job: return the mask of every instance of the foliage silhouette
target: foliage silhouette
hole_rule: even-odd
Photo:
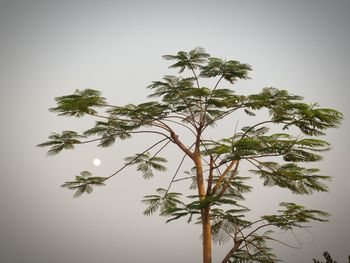
[[[326,250],[323,254],[323,256],[326,260],[326,262],[324,263],[337,263],[337,261],[334,261],[331,256],[330,253],[329,254]],[[314,259],[313,258],[313,263],[322,263],[324,262]],[[350,254],[348,257],[348,262],[350,263]]]

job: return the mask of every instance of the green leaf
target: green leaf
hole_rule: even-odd
[[[93,186],[100,186],[104,185],[104,181],[108,178],[104,177],[100,177],[94,176],[88,171],[83,171],[79,174],[81,175],[76,176],[74,181],[68,181],[64,183],[61,187],[76,191],[75,192],[74,195],[75,198],[79,197],[84,193],[90,194],[93,190]]]
[[[226,61],[224,61],[218,58],[212,57],[208,59],[208,64],[201,67],[201,71],[200,76],[207,78],[210,78],[218,76],[222,76],[224,79],[233,84],[234,83],[239,79],[248,79],[248,74],[250,70],[251,72],[251,66],[247,64],[243,64],[237,61],[232,60]]]
[[[149,179],[153,177],[154,176],[153,169],[157,171],[164,172],[167,170],[165,166],[162,165],[162,163],[166,163],[167,161],[166,159],[162,157],[154,156],[152,157],[149,152],[148,152],[141,154],[137,154],[134,156],[129,157],[125,158],[125,161],[131,165],[138,164],[137,166],[137,170],[140,171],[145,179]]]
[[[55,98],[57,103],[57,107],[48,109],[52,112],[56,112],[61,116],[66,116],[81,117],[87,114],[95,114],[97,113],[94,107],[104,107],[106,102],[104,97],[101,97],[101,92],[96,90],[90,89],[86,89],[81,91],[77,90],[71,95],[67,95]]]
[[[151,195],[145,196],[141,203],[144,203],[149,206],[144,211],[144,215],[151,215],[155,213],[159,208],[160,212],[160,215],[166,216],[171,214],[173,212],[172,211],[176,210],[178,205],[182,205],[183,204],[180,200],[179,198],[182,194],[179,193],[169,192],[162,188],[158,188],[160,189],[157,189],[158,195]]]
[[[321,182],[331,178],[327,176],[315,175],[315,173],[319,172],[319,169],[311,168],[307,168],[301,167],[293,163],[289,163],[282,165],[272,162],[261,162],[257,170],[250,170],[253,172],[260,175],[260,176],[264,181],[264,186],[278,186],[282,188],[286,188],[297,194],[310,194],[314,191],[319,191],[323,192],[327,191],[327,187]]]
[[[268,215],[261,217],[264,219],[270,224],[272,224],[280,228],[285,230],[289,230],[296,227],[301,228],[307,227],[307,223],[312,221],[316,221],[327,222],[327,218],[330,216],[328,213],[318,210],[313,210],[307,209],[300,205],[293,203],[289,203],[283,202],[279,204],[285,209],[279,210],[280,214],[274,215]]]
[[[55,155],[59,153],[64,149],[74,149],[74,145],[77,144],[81,143],[80,138],[85,138],[85,136],[81,135],[74,131],[64,131],[60,134],[56,133],[52,133],[49,137],[49,141],[36,145],[39,147],[43,147],[52,146],[46,154],[50,156]]]
[[[181,73],[186,69],[193,70],[191,69],[196,69],[200,66],[207,61],[207,59],[210,55],[206,53],[204,49],[200,47],[198,47],[188,52],[183,51],[179,51],[176,55],[164,55],[163,58],[167,60],[173,60],[176,62],[169,67],[170,68],[177,68],[179,69],[179,73]]]

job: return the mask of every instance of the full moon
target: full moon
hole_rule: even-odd
[[[96,157],[93,161],[93,164],[96,166],[100,166],[101,164],[101,160],[97,158]]]

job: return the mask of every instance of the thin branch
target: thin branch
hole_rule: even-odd
[[[191,115],[186,117],[192,118],[193,124],[192,124],[194,128],[197,128],[196,121],[194,117],[194,113],[192,112],[191,107],[185,99],[181,96],[180,97],[181,99],[185,104],[190,113],[190,114]],[[171,82],[170,84],[178,94],[178,95],[182,95],[177,91],[177,89]]]
[[[256,124],[252,126],[247,130],[245,132],[241,137],[240,139],[243,139],[251,130],[260,125],[268,123],[272,123],[275,121],[269,120],[268,121],[264,121]]]
[[[166,144],[161,147],[149,160],[150,161],[154,159],[167,145],[172,141],[170,140],[166,142]]]
[[[245,241],[245,245],[243,246],[247,246],[249,244],[253,246],[268,258],[271,262],[272,263],[274,263],[274,260],[265,252],[253,243],[253,241],[245,240],[244,243]]]
[[[238,169],[239,164],[239,160],[238,162],[237,160],[236,165],[234,169],[231,174],[231,175],[224,186],[223,187],[218,196],[220,196],[220,197],[224,194],[228,187],[231,181],[235,175]]]
[[[187,177],[185,177],[178,179],[172,181],[175,182],[186,180],[189,179],[192,179],[196,176],[191,176]]]
[[[146,131],[133,131],[127,132],[125,133],[131,134],[148,133],[154,134],[158,134],[164,136],[169,139],[171,138],[167,135],[163,133],[156,131],[148,131],[144,130]],[[103,138],[102,136],[101,138],[91,139],[93,140],[82,141],[78,143],[75,144],[85,144],[93,142],[102,140]],[[115,133],[114,135],[110,135],[112,136],[116,136],[120,133]]]
[[[209,122],[204,125],[202,131],[203,131],[213,123],[214,123],[219,120],[223,118],[237,110],[243,107],[245,105],[241,105],[237,107],[230,110],[226,111],[220,115],[214,118]]]
[[[206,96],[205,101],[206,104],[204,110],[203,119],[205,115],[209,106],[208,102],[213,96],[214,91],[215,91],[218,86],[218,85],[224,76],[223,73],[217,82],[213,90],[212,89],[212,93],[209,98],[208,100]]]
[[[166,121],[177,124],[184,127],[189,130],[192,134],[196,136],[196,133],[188,126],[180,122],[179,122],[172,120],[167,119],[164,121]]]
[[[156,121],[160,123],[161,124],[153,123],[155,122],[150,122],[149,125],[152,126],[158,127],[168,131],[169,132],[171,131],[170,127],[164,123],[160,120],[155,118],[152,118],[153,121]],[[96,114],[92,113],[87,113],[90,115],[96,117],[107,119],[108,120],[112,120],[117,118],[115,118],[109,117]],[[140,113],[145,117],[150,117],[150,116]],[[139,118],[137,119],[141,122],[143,122],[145,121]],[[143,123],[143,125],[147,125],[147,123]],[[130,119],[128,120],[122,120],[125,121],[130,121]],[[109,105],[107,106],[114,107],[110,105]],[[118,106],[113,106],[116,107]]]
[[[256,124],[252,126],[247,130],[245,132],[240,139],[243,139],[251,130],[260,125],[268,123],[276,123],[281,124],[279,123],[285,124],[289,124],[287,123],[282,121],[278,122],[271,120],[267,120],[269,121],[264,121]]]
[[[217,171],[220,176],[221,176],[221,172],[219,168],[219,166],[217,166],[215,162],[217,162],[215,161],[219,158],[219,154],[214,160],[213,158],[213,162],[214,166],[213,166]],[[205,140],[201,139],[200,142],[202,146],[206,149],[207,152],[208,150],[208,149],[204,142],[204,141],[208,141],[215,142],[211,140]],[[208,162],[205,160],[207,164],[208,164]],[[209,167],[210,167],[210,163],[209,162]],[[208,171],[207,169],[206,171]]]
[[[216,165],[216,158],[214,161],[214,167],[217,172],[220,178],[222,175],[222,173],[220,169],[220,166]]]
[[[262,228],[269,226],[276,226],[272,223],[266,223],[268,224],[264,224],[258,227],[254,230],[252,231],[247,235],[246,234],[246,238],[247,238]]]
[[[240,240],[234,240],[234,244],[233,248],[229,251],[223,260],[222,263],[225,263],[229,261],[229,260],[232,256],[238,249],[242,243],[244,241]]]
[[[253,258],[249,250],[249,247],[246,245],[244,246],[249,257],[251,259]],[[238,229],[238,233],[239,231],[242,237],[243,240],[245,237],[243,233],[239,230]],[[234,239],[232,240],[236,240],[237,236],[237,232],[235,235],[235,237],[232,237],[232,235],[229,235]]]
[[[169,140],[169,138],[165,138],[161,140],[151,146],[142,152],[143,153],[137,154],[137,156],[123,166],[118,170],[109,176],[104,179],[103,181],[105,181],[109,179],[114,176],[120,172],[124,169],[131,164],[142,155],[146,153],[148,151],[152,149],[158,145],[159,144],[165,141],[165,140]]]
[[[269,240],[274,241],[281,244],[286,246],[290,248],[296,249],[300,249],[303,247],[299,244],[298,243],[299,247],[293,246],[279,240],[269,237],[266,237],[265,235],[265,239],[266,238]]]
[[[184,154],[184,155],[181,160],[173,176],[171,181],[170,182],[168,187],[166,193],[168,193],[170,189],[173,182],[175,182],[175,179],[185,159],[187,155],[188,154]],[[190,149],[195,145],[193,144],[188,148]]]
[[[230,164],[225,170],[219,178],[214,187],[212,191],[212,194],[215,194],[216,191],[225,177],[231,169],[233,166],[237,161],[238,160],[232,160]]]
[[[154,121],[148,124],[143,124],[146,125],[157,127],[167,131],[170,132],[169,127],[166,126],[168,125],[164,125],[161,123],[157,123]]]
[[[260,162],[259,161],[252,158],[247,158],[246,160],[252,164],[261,171],[264,172],[264,170],[258,165],[251,161],[253,160],[257,162],[261,165],[269,169],[270,171],[275,172],[277,171],[273,169],[272,168],[265,165]]]
[[[171,181],[170,182],[168,187],[166,191],[166,195],[168,193],[170,189],[172,184],[173,184],[174,181],[175,183],[175,179],[185,159],[187,155],[188,154],[184,154],[184,155],[181,160],[173,176]]]
[[[244,230],[244,229],[249,227],[255,224],[266,220],[264,219],[260,219],[258,220],[257,220],[253,222],[252,222],[249,224],[245,226],[240,229],[237,230],[240,231]]]
[[[244,158],[241,159],[248,159],[257,158],[272,157],[276,157],[284,155],[286,153],[281,154],[283,153],[278,153],[280,154],[267,154],[257,155],[247,156]]]
[[[194,69],[191,64],[189,60],[186,58],[186,59],[188,62],[188,64],[196,80],[197,86],[199,90],[200,87],[197,75],[194,70]]]
[[[100,118],[111,120],[112,120],[117,118],[114,118],[110,117],[97,114],[91,113],[86,113],[89,115]]]
[[[244,244],[245,243],[244,247],[246,247],[247,253],[248,253],[250,257],[251,255],[248,250],[248,244],[251,244],[252,245],[266,256],[271,260],[271,263],[273,263],[273,261],[268,254],[267,254],[254,244],[253,243],[254,239],[250,241],[249,240],[247,241],[248,236],[244,236],[244,235],[241,230],[237,230],[241,233],[243,240]],[[260,221],[259,219],[257,222]]]
[[[237,129],[239,121],[240,120],[237,120],[234,130],[234,135],[232,137],[232,144],[234,141],[235,136],[236,138],[237,133]]]
[[[203,122],[205,114],[205,111],[203,109],[202,100],[200,100],[199,102],[200,112],[201,110],[200,114],[199,123],[199,127],[202,128],[204,122]],[[189,67],[190,67],[193,74],[195,78],[197,84],[197,88],[200,89],[200,86],[198,77],[194,70],[194,69],[191,64],[189,60],[186,57],[186,59],[188,62]]]
[[[211,193],[211,191],[213,179],[214,163],[214,159],[212,155],[210,155],[210,164],[209,171],[208,182],[206,194],[208,197]]]

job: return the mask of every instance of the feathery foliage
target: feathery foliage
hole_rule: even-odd
[[[137,164],[137,170],[140,171],[145,179],[149,179],[153,177],[154,175],[153,170],[164,172],[166,171],[166,167],[161,164],[162,163],[166,163],[167,161],[164,157],[151,156],[149,152],[147,152],[142,154],[137,154],[136,156],[128,157],[125,158],[125,161],[131,165]]]
[[[58,113],[58,115],[63,116],[83,117],[86,114],[95,114],[98,112],[92,107],[100,107],[104,106],[105,102],[105,98],[101,97],[101,92],[91,89],[86,89],[82,91],[76,90],[73,95],[68,95],[55,98],[57,103],[57,107],[48,109],[52,112]]]
[[[48,137],[49,141],[36,145],[39,147],[44,147],[51,146],[50,150],[46,153],[49,155],[55,155],[59,153],[64,149],[74,149],[74,145],[82,142],[79,139],[86,137],[82,135],[80,135],[74,131],[64,131],[60,134],[56,133],[53,133]]]
[[[70,189],[75,191],[74,197],[78,197],[82,195],[84,193],[90,194],[93,190],[93,186],[100,186],[104,185],[104,181],[107,179],[104,177],[96,177],[98,176],[93,177],[91,173],[87,171],[84,171],[79,174],[81,175],[76,176],[74,181],[65,182],[62,186],[62,187]]]
[[[325,251],[324,250],[323,256],[326,260],[326,262],[324,263],[337,263],[337,261],[333,260],[329,252]],[[322,263],[324,262],[314,259],[313,258],[313,263]],[[348,262],[350,263],[350,254],[348,257]]]

